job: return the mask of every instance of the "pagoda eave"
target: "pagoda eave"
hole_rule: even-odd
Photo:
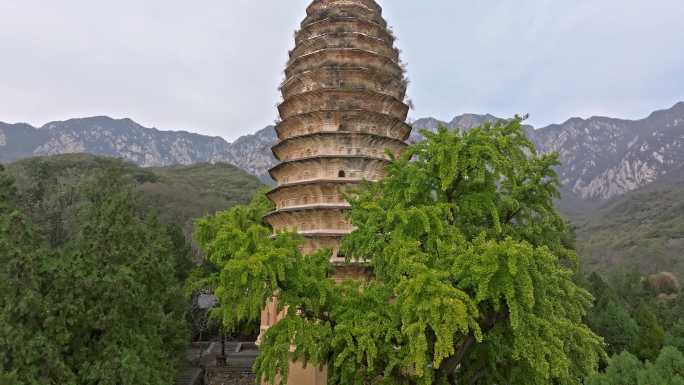
[[[324,20],[328,20],[335,17],[349,17],[359,19],[365,19],[374,22],[383,28],[387,28],[387,22],[376,12],[357,3],[358,4],[341,4],[326,10],[320,11],[313,14],[307,14],[307,16],[300,24],[301,28],[305,28],[307,26]]]
[[[382,127],[376,128],[376,134],[396,138],[403,141],[408,139],[412,130],[411,126],[401,119],[375,111],[358,108],[346,108],[342,109],[326,108],[322,108],[315,111],[309,111],[296,114],[288,117],[277,124],[275,128],[277,136],[280,140],[284,140],[290,137],[308,133],[328,131],[352,131],[347,129],[340,130],[341,125],[343,120],[348,121],[355,117],[364,116],[367,121],[380,123],[385,122]],[[312,122],[317,124],[317,129],[313,131],[307,128],[302,128],[302,124],[307,122]],[[288,132],[294,132],[294,135],[287,135]],[[365,132],[357,130],[352,132]],[[368,129],[367,132],[373,132]]]
[[[270,198],[282,190],[294,187],[312,185],[332,184],[341,185],[358,185],[362,184],[366,180],[362,179],[349,179],[314,179],[303,181],[296,182],[285,184],[280,185],[270,190],[270,191],[265,194]]]
[[[361,155],[317,155],[314,156],[302,158],[281,162],[269,170],[269,174],[274,180],[276,179],[274,173],[284,167],[294,164],[319,160],[329,160],[333,159],[348,160],[352,160],[356,159],[376,161],[385,163],[389,163],[388,159],[377,157],[372,157]]]
[[[297,57],[289,62],[285,71],[287,78],[291,77],[303,72],[319,67],[325,63],[331,61],[337,61],[336,66],[341,68],[358,66],[363,63],[376,69],[386,71],[389,75],[402,76],[404,71],[399,62],[391,58],[372,51],[356,48],[330,48],[328,49],[323,49]]]
[[[295,40],[296,46],[315,35],[331,31],[338,30],[341,25],[353,26],[355,28],[345,28],[349,30],[364,31],[364,33],[375,33],[379,38],[381,35],[388,45],[392,45],[396,38],[385,28],[380,24],[374,21],[362,18],[347,16],[331,16],[324,19],[303,26],[296,35]],[[362,25],[366,28],[361,28]]]
[[[407,146],[405,142],[391,137],[370,133],[339,131],[322,131],[313,133],[294,136],[276,143],[271,149],[274,156],[280,161],[284,162],[294,158],[301,154],[308,153],[308,156],[313,156],[318,154],[313,152],[312,147],[317,146],[333,147],[337,143],[342,143],[338,138],[347,139],[346,146],[338,147],[337,153],[331,152],[328,155],[332,156],[343,155],[342,151],[356,151],[355,155],[372,157],[376,157],[380,154],[389,160],[386,151],[391,151],[396,157]]]
[[[278,105],[278,109],[281,115],[284,119],[307,112],[314,111],[320,111],[320,109],[333,109],[331,105],[332,101],[328,99],[323,99],[323,95],[329,98],[336,98],[335,102],[353,109],[361,109],[376,110],[401,120],[405,119],[410,108],[403,101],[392,95],[367,89],[332,89],[322,88],[320,89],[304,92],[290,97]],[[295,108],[299,105],[299,109]]]
[[[314,205],[310,205],[294,206],[273,211],[269,213],[264,216],[264,220],[268,220],[268,219],[281,214],[298,213],[309,211],[348,211],[352,206],[348,204],[332,204],[328,205],[322,204],[316,204]]]

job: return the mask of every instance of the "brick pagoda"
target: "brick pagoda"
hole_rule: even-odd
[[[286,78],[281,87],[283,101],[278,107],[281,119],[276,128],[279,140],[273,147],[273,153],[280,163],[269,171],[278,186],[267,194],[277,208],[264,219],[276,232],[294,231],[306,237],[305,254],[325,247],[333,250],[333,262],[343,262],[339,250],[340,240],[354,229],[345,216],[350,207],[342,194],[364,180],[377,181],[383,177],[389,159],[386,150],[398,155],[405,147],[412,128],[405,122],[409,108],[405,102],[407,83],[393,36],[382,16],[382,9],[374,0],[315,0],[307,7],[307,15],[295,37],[295,44],[285,71]],[[293,362],[288,383],[300,385],[325,385],[325,370],[304,369]],[[270,304],[262,315],[262,333],[279,320],[275,304]],[[340,267],[338,277],[348,274]]]
[[[383,177],[388,159],[386,149],[396,154],[403,150],[412,128],[405,122],[409,108],[404,101],[407,85],[397,49],[393,46],[394,38],[381,14],[382,8],[373,0],[316,0],[307,9],[307,15],[295,37],[296,46],[290,53],[290,59],[285,72],[286,78],[281,88],[283,101],[278,107],[281,119],[276,129],[279,140],[273,147],[273,154],[282,162],[269,171],[278,186],[268,194],[277,209],[264,218],[276,232],[287,230],[298,232],[307,239],[305,251],[309,252],[324,247],[334,250],[333,258],[339,261],[338,248],[341,238],[352,231],[352,225],[344,218],[349,206],[341,193],[365,179],[374,181]]]

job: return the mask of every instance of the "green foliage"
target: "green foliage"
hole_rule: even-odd
[[[63,247],[44,248],[45,242],[39,235],[50,231],[36,232],[20,211],[6,197],[14,195],[5,173],[0,173],[0,276],[0,379],[19,385],[73,384],[130,385],[144,384],[165,385],[174,380],[177,357],[187,341],[184,317],[185,306],[179,278],[184,276],[180,261],[189,259],[188,248],[177,249],[171,231],[143,208],[122,170],[113,169],[93,177],[92,181],[83,185],[82,199],[75,216],[79,224],[73,235],[62,241]],[[15,196],[20,203],[26,197]]]
[[[160,220],[165,223],[172,223],[182,227],[185,234],[190,237],[193,231],[193,224],[196,219],[236,205],[247,203],[263,185],[258,178],[252,176],[232,165],[219,163],[220,164],[201,164],[186,166],[173,166],[161,168],[145,169],[155,175],[156,180],[138,184],[138,188],[142,193],[144,206],[151,208],[160,213]]]
[[[636,343],[637,337],[639,333],[639,326],[633,318],[629,306],[606,281],[596,273],[592,273],[589,277],[588,282],[589,289],[596,299],[596,304],[590,311],[587,316],[587,322],[592,330],[604,338],[607,352],[611,355],[617,355],[633,347]]]
[[[5,373],[0,370],[0,385],[14,385],[18,383],[18,381],[17,377],[15,373]]]
[[[142,194],[139,202],[144,208],[155,212],[162,223],[179,227],[188,239],[193,231],[192,227],[194,219],[225,209],[239,203],[246,203],[262,185],[257,178],[249,175],[233,166],[225,164],[201,164],[189,166],[175,166],[159,168],[141,168],[123,160],[80,154],[32,158],[8,165],[8,172],[15,177],[20,195],[19,205],[36,226],[42,237],[47,239],[51,246],[58,247],[75,236],[79,229],[77,214],[81,205],[87,202],[84,192],[85,186],[91,184],[104,173],[118,170],[124,183],[131,185]]]
[[[665,333],[662,327],[659,323],[652,309],[647,304],[641,304],[636,315],[636,320],[639,327],[639,332],[634,346],[631,350],[642,360],[655,360],[664,344],[665,337]]]
[[[628,352],[624,352],[610,359],[607,370],[602,374],[594,376],[588,381],[588,385],[638,385],[638,378],[639,374],[643,369],[643,363],[634,356]]]
[[[45,322],[44,315],[51,314],[45,310],[51,306],[44,293],[44,286],[49,280],[50,276],[45,267],[52,259],[53,255],[41,247],[33,229],[13,203],[17,197],[12,178],[0,169],[0,379],[7,384],[29,385],[40,384],[42,379],[49,377],[66,384],[71,378],[63,361],[55,358],[59,351],[50,341],[61,336]]]
[[[583,266],[586,270],[606,272],[616,269],[636,270],[645,275],[664,271],[673,272],[680,279],[684,279],[684,260],[682,252],[684,248],[684,202],[681,198],[684,193],[684,167],[669,174],[658,181],[644,188],[622,195],[591,209],[573,221],[577,227],[578,243],[578,253],[582,256]]]
[[[592,330],[605,339],[608,354],[618,354],[628,350],[634,346],[640,331],[639,326],[625,307],[611,300],[596,304],[596,311],[590,313],[588,319],[588,323]]]
[[[680,321],[684,319],[684,296],[681,291],[673,296],[669,296],[665,298],[658,296],[653,299],[648,303],[652,306],[663,329],[670,333],[674,332],[677,329],[676,326]]]
[[[249,205],[239,205],[227,210],[201,219],[196,222],[195,240],[202,250],[206,258],[206,263],[195,272],[189,282],[187,290],[191,292],[198,289],[212,289],[219,300],[219,306],[214,309],[213,315],[223,320],[225,329],[235,331],[242,324],[258,320],[265,301],[271,297],[276,285],[275,281],[284,274],[284,270],[271,268],[279,267],[282,262],[299,257],[297,247],[300,243],[299,238],[283,235],[271,241],[272,231],[262,223],[263,216],[274,208],[271,203],[261,191],[253,199]],[[234,301],[236,297],[241,299]]]
[[[665,343],[668,346],[674,347],[680,351],[684,352],[684,318],[680,318],[667,332]],[[679,314],[684,314],[683,312]]]
[[[588,384],[637,384],[641,385],[662,384],[682,384],[684,371],[676,369],[684,347],[684,322],[682,318],[684,301],[680,292],[671,292],[677,288],[667,285],[669,293],[664,297],[660,290],[654,290],[654,277],[670,276],[667,274],[659,274],[655,276],[642,277],[637,273],[613,273],[607,281],[594,272],[584,283],[597,299],[596,305],[586,317],[591,328],[605,338],[609,352],[614,356],[608,363],[605,371],[591,380]]]
[[[280,234],[273,240],[253,208],[245,207],[199,222],[197,240],[221,273],[213,278],[222,303],[221,314],[226,325],[256,318],[268,299],[275,297],[288,316],[265,334],[256,368],[259,375],[273,384],[278,373],[285,379],[290,358],[313,365],[329,365],[329,384],[354,385],[377,384],[577,384],[594,371],[603,352],[602,341],[581,322],[592,302],[590,294],[572,282],[576,258],[569,248],[566,225],[552,205],[558,194],[558,179],[553,169],[558,163],[557,155],[537,155],[531,142],[525,136],[518,119],[478,127],[463,134],[440,129],[437,133],[425,132],[426,141],[414,145],[388,166],[388,177],[379,183],[369,183],[351,198],[351,220],[358,228],[344,241],[343,252],[348,258],[362,260],[372,270],[372,279],[335,284],[328,276],[332,269],[324,252],[305,257],[296,249],[302,240],[291,234]]]
[[[588,381],[588,385],[684,385],[684,354],[676,349],[671,347],[666,347],[659,354],[657,358],[653,363],[649,362],[643,363],[634,356],[629,353],[623,353],[613,358],[609,362],[609,366],[605,372],[594,376]]]
[[[639,379],[640,385],[648,385],[652,384],[665,385],[684,385],[684,354],[672,347],[666,347],[661,352],[657,359],[654,363],[646,363],[644,372],[640,374]]]

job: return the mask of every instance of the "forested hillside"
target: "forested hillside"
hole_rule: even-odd
[[[204,164],[150,168],[143,168],[121,160],[82,154],[28,158],[9,165],[8,172],[15,178],[22,204],[33,221],[48,232],[47,237],[57,244],[74,228],[75,216],[83,186],[105,170],[119,167],[141,195],[144,207],[155,212],[162,222],[179,226],[187,237],[192,233],[192,220],[249,200],[258,189],[264,187],[258,179],[229,164]],[[585,271],[635,270],[645,274],[671,270],[680,278],[684,277],[684,200],[684,167],[663,176],[661,180],[643,188],[605,202],[584,202],[575,206],[584,208],[567,213],[575,226],[578,240],[577,245]]]
[[[598,207],[591,207],[582,214],[575,216],[573,220],[577,228],[578,250],[583,259],[584,267],[589,270],[611,271],[616,269],[640,271],[643,275],[664,271],[674,272],[681,279],[684,275],[684,167],[668,174],[659,181],[643,188],[613,199]]]
[[[75,230],[77,219],[75,213],[82,204],[84,189],[103,173],[115,169],[121,171],[123,179],[131,183],[134,188],[141,193],[142,206],[157,215],[163,223],[180,226],[188,237],[192,230],[193,219],[227,208],[237,203],[247,202],[262,185],[258,179],[231,165],[221,163],[157,168],[143,168],[122,160],[82,154],[30,158],[8,165],[8,173],[15,178],[21,204],[33,222],[39,225],[53,244],[60,244],[66,236]]]
[[[606,350],[611,358],[601,364],[601,373],[589,379],[585,384],[592,385],[679,385],[684,379],[684,318],[684,299],[679,281],[669,273],[661,273],[642,278],[639,274],[614,272],[603,276],[595,273],[580,279],[594,297],[594,305],[586,317],[587,324],[604,339]]]

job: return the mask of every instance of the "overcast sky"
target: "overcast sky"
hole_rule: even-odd
[[[293,46],[293,33],[303,18],[308,0],[127,0],[105,1],[83,0],[0,0],[0,121],[41,125],[49,121],[95,115],[131,118],[144,125],[165,129],[180,129],[233,139],[273,123],[288,50]],[[517,113],[530,113],[530,123],[540,126],[578,116],[605,115],[635,119],[684,99],[684,0],[383,0],[384,14],[396,33],[411,83],[409,93],[415,105],[411,118],[431,116],[447,120],[462,112],[491,113],[505,118]]]

